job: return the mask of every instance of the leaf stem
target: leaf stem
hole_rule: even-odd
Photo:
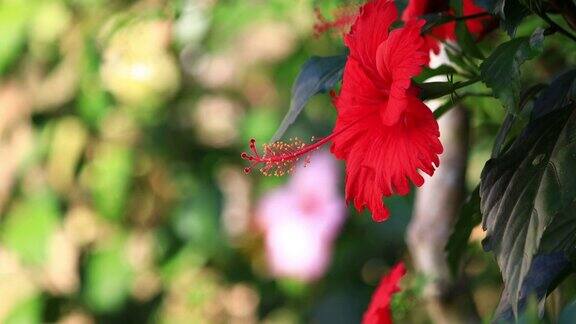
[[[488,16],[492,15],[491,14],[487,12],[483,12],[479,13],[465,16],[454,17],[454,21],[463,21],[467,20],[480,18]]]

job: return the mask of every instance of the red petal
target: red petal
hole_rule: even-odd
[[[357,18],[350,31],[345,37],[345,44],[350,50],[350,56],[362,63],[367,68],[375,71],[376,67],[376,53],[380,44],[388,38],[389,30],[390,26],[398,19],[398,13],[394,1],[386,0],[375,0],[370,1],[360,8],[360,13]]]
[[[389,96],[388,106],[381,112],[382,120],[385,125],[391,125],[397,122],[406,107],[406,101],[407,91],[411,84],[411,78],[418,75],[429,61],[429,50],[424,38],[420,36],[421,28],[426,22],[423,20],[410,20],[404,27],[392,31],[389,37],[378,49],[376,60],[378,72],[384,80],[390,80],[391,86]]]
[[[388,29],[396,16],[396,9],[393,1],[377,0],[365,5],[346,40],[351,51],[344,70],[342,89],[338,97],[334,99],[338,112],[338,116],[334,131],[332,151],[336,157],[346,160],[346,199],[360,211],[367,207],[376,221],[382,221],[388,218],[389,212],[381,199],[394,194],[405,195],[410,192],[410,181],[419,187],[424,181],[418,170],[432,174],[438,162],[438,154],[443,150],[439,140],[438,126],[431,112],[417,97],[417,90],[411,87],[411,78],[421,72],[422,66],[428,63],[428,47],[420,32],[424,21],[412,20],[403,27],[395,30],[388,35]]]
[[[406,273],[406,269],[403,263],[399,261],[387,275],[383,277],[377,289],[373,295],[369,306],[364,315],[362,323],[365,324],[391,324],[393,321],[390,306],[393,294],[394,294],[400,291],[399,282],[404,276]]]
[[[410,181],[418,186],[422,185],[424,180],[417,170],[422,170],[429,174],[433,173],[438,161],[438,155],[443,151],[439,139],[439,132],[438,125],[431,111],[417,98],[411,95],[406,97],[407,107],[403,116],[395,125],[384,125],[379,117],[379,109],[375,108],[356,109],[352,108],[340,109],[334,132],[339,134],[333,140],[332,152],[337,158],[346,160],[346,201],[353,201],[356,208],[360,211],[366,206],[372,213],[373,219],[377,221],[383,221],[389,216],[389,212],[382,202],[382,197],[387,197],[394,194],[405,195],[410,191]]]

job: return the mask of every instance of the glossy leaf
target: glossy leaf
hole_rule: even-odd
[[[546,295],[552,291],[569,273],[571,270],[570,262],[563,252],[557,252],[549,254],[540,254],[535,256],[527,275],[523,282],[518,303],[518,309],[520,313],[526,309],[529,303],[530,298],[533,296],[540,305],[540,315],[542,315]],[[496,315],[498,319],[503,320],[510,324],[514,319],[514,315],[512,306],[510,302],[510,290],[505,286],[500,302],[496,311]]]
[[[576,116],[573,105],[553,112],[531,121],[511,147],[500,156],[488,161],[482,173],[480,191],[483,227],[487,232],[487,237],[483,242],[485,250],[493,251],[500,267],[506,288],[510,293],[510,301],[513,311],[517,312],[522,284],[530,269],[535,254],[539,252],[551,253],[569,249],[576,243],[576,215],[570,215],[576,198],[576,171],[573,167],[576,163],[576,142],[573,137],[576,132]],[[554,245],[545,244],[547,236]],[[537,112],[542,107],[534,107]]]
[[[304,64],[292,88],[292,96],[289,110],[282,121],[278,129],[272,138],[271,143],[280,139],[302,111],[310,98],[318,93],[326,92],[333,88],[342,77],[342,73],[346,59],[345,55],[325,57],[313,57]]]
[[[538,30],[530,37],[523,37],[511,40],[498,46],[486,60],[481,64],[481,77],[483,81],[488,87],[492,89],[493,93],[504,105],[508,110],[513,112],[518,110],[521,89],[520,78],[520,67],[525,61],[533,58],[540,54],[542,50],[544,37],[543,30]]]

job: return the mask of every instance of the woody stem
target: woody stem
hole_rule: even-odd
[[[424,297],[429,315],[433,323],[445,324],[474,323],[481,323],[471,296],[471,292],[462,273],[456,278],[451,275],[444,248],[450,235],[461,204],[464,198],[465,174],[467,164],[469,124],[466,110],[462,107],[458,107],[442,117],[439,121],[440,131],[442,135],[441,140],[444,146],[444,153],[441,157],[440,165],[433,178],[429,179],[417,192],[413,215],[407,234],[407,242],[416,269],[428,279],[424,291]]]

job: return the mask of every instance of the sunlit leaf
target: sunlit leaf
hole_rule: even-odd
[[[3,322],[5,324],[21,324],[38,323],[42,323],[43,313],[44,307],[43,300],[40,295],[35,295],[21,302],[12,309]]]
[[[14,251],[26,262],[38,265],[42,264],[46,261],[47,253],[48,243],[58,225],[61,215],[57,200],[54,195],[47,193],[37,193],[15,203],[6,216],[5,222],[1,228],[1,242],[8,248]]]
[[[26,28],[34,10],[33,5],[24,1],[10,1],[8,2],[2,2],[0,9],[0,37],[1,41],[0,50],[0,75],[4,74],[11,66],[11,65],[18,57],[25,45],[27,33]]]
[[[118,220],[124,216],[126,211],[125,209],[129,195],[130,187],[132,183],[133,163],[133,153],[131,149],[125,146],[108,143],[103,143],[96,150],[95,158],[90,166],[90,187],[94,204],[98,212],[103,216],[112,220]]]
[[[107,245],[92,252],[88,257],[86,265],[86,283],[84,289],[84,297],[87,303],[92,310],[98,313],[109,313],[119,309],[126,300],[129,294],[133,278],[133,271],[127,259],[125,244],[125,240],[121,238],[114,238],[107,243]]]

